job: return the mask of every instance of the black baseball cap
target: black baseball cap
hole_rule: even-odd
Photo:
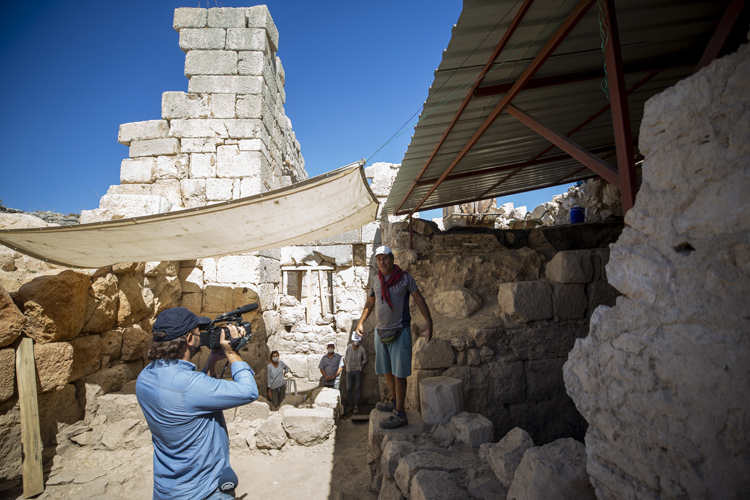
[[[165,332],[165,336],[154,337],[154,341],[168,341],[176,339],[188,333],[197,326],[210,324],[210,318],[198,316],[186,308],[182,307],[177,307],[168,309],[159,314],[153,326],[153,332]]]

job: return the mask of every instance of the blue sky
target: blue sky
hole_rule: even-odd
[[[161,94],[166,91],[187,91],[188,80],[184,75],[184,53],[178,48],[178,33],[171,28],[175,7],[243,7],[252,3],[228,1],[131,0],[127,2],[44,0],[40,2],[19,1],[5,4],[0,22],[0,67],[4,69],[0,82],[0,93],[6,97],[0,119],[0,198],[6,206],[24,210],[50,210],[66,213],[95,208],[110,185],[119,183],[120,161],[128,156],[128,148],[116,142],[119,124],[160,118]],[[280,32],[279,53],[286,75],[286,110],[301,146],[310,178],[371,155],[391,137],[422,105],[462,7],[462,0],[419,0],[360,2],[293,0],[265,1]],[[369,161],[400,162],[408,146],[416,116],[404,133]],[[514,196],[507,200],[531,208],[566,190],[558,186],[540,193]],[[430,211],[421,217],[437,217],[440,211]]]

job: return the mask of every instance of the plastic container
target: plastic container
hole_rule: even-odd
[[[585,219],[585,209],[582,207],[572,207],[570,211],[570,223],[572,224],[579,223],[583,223]]]

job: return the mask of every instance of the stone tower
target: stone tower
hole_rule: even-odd
[[[121,162],[120,185],[113,185],[101,199],[99,208],[82,212],[81,222],[85,223],[162,213],[182,208],[192,208],[248,196],[286,186],[307,178],[299,143],[285,114],[284,70],[277,55],[279,34],[266,5],[245,8],[180,8],[175,10],[173,29],[179,31],[179,47],[186,53],[185,74],[189,78],[188,92],[164,92],[162,98],[161,119],[121,124],[118,141],[129,147],[129,157]]]

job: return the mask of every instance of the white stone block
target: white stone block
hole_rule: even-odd
[[[134,159],[126,159],[122,160],[121,165],[120,180],[122,184],[150,184],[155,180],[156,162],[155,158],[138,158]]]
[[[277,75],[279,79],[282,88],[285,84],[285,73],[281,60],[277,55],[275,58]]]
[[[236,113],[238,118],[261,118],[261,95],[248,95],[236,100]]]
[[[180,92],[164,92],[162,95],[162,118],[166,119],[205,118],[209,117],[209,104],[208,95]]]
[[[217,262],[217,268],[216,283],[259,283],[259,257],[246,255],[247,256],[228,256],[219,258]]]
[[[375,243],[380,244],[382,240],[380,234],[380,224],[377,220],[373,222],[369,223],[362,227],[362,236],[361,234],[362,243]]]
[[[216,94],[211,96],[210,101],[210,114],[211,118],[220,118],[231,119],[235,118],[235,96],[232,94]]]
[[[137,141],[132,141],[129,150],[129,155],[131,158],[140,157],[166,155],[174,155],[180,153],[180,143],[178,138],[165,138],[163,139],[157,139]]]
[[[261,177],[262,168],[267,168],[267,163],[264,156],[260,152],[254,151],[240,151],[238,146],[221,146],[217,148],[217,176],[227,178]]]
[[[233,120],[224,120],[229,137],[235,139],[259,138],[261,135],[261,130],[263,127],[261,120],[257,119],[237,119]]]
[[[190,178],[211,178],[216,177],[216,154],[210,153],[206,153],[202,154],[190,154]]]
[[[177,8],[174,13],[173,28],[176,30],[181,30],[184,28],[204,28],[207,24],[207,9],[197,8]]]
[[[227,201],[232,199],[232,192],[234,180],[232,179],[224,179],[210,178],[206,180],[206,197],[209,202],[214,201]]]
[[[263,52],[253,51],[243,51],[239,53],[237,70],[239,75],[262,75],[265,62],[265,55]]]
[[[181,141],[181,151],[184,153],[216,153],[217,146],[223,144],[224,140],[220,138],[183,138]]]
[[[244,94],[260,94],[263,86],[262,77],[256,76],[225,76],[203,75],[196,75],[190,79],[188,86],[188,91],[194,93],[221,93]]]
[[[183,179],[188,177],[189,165],[189,155],[185,154],[178,154],[180,155],[168,156],[160,156],[156,158],[156,177],[160,179]]]
[[[171,137],[200,137],[205,138],[220,137],[224,138],[229,137],[223,120],[219,119],[175,119],[170,121],[170,129],[169,133]]]
[[[167,137],[168,123],[164,120],[150,120],[148,121],[134,122],[121,124],[119,128],[118,138],[118,142],[130,147],[132,141],[164,138]]]
[[[185,75],[189,78],[195,75],[237,75],[237,63],[238,59],[237,52],[220,50],[192,50],[187,52],[185,63]]]
[[[251,28],[255,27],[265,29],[270,47],[272,53],[278,51],[279,36],[278,30],[265,4],[247,8],[247,26]]]
[[[265,52],[267,39],[265,30],[257,28],[232,28],[227,29],[226,46],[227,50],[246,51],[257,51],[261,53]]]
[[[190,267],[188,268],[180,268],[178,275],[181,283],[183,293],[196,293],[202,291],[204,285],[203,274],[203,270],[198,267]]]
[[[261,139],[245,139],[238,142],[239,149],[242,151],[260,151],[266,154],[267,149],[263,143]]]
[[[335,420],[333,410],[329,408],[296,408],[292,407],[284,409],[283,423],[284,429],[289,437],[301,445],[306,446],[310,446],[325,441],[334,429]]]
[[[314,405],[321,408],[328,408],[336,410],[339,406],[341,402],[341,395],[340,391],[335,389],[329,388],[322,388],[316,397],[315,396]]]
[[[268,189],[263,182],[261,178],[257,177],[251,178],[245,178],[241,179],[240,184],[240,196],[242,198],[268,191]]]
[[[246,15],[245,8],[212,8],[208,10],[208,27],[215,27],[226,28],[237,27],[246,27]]]
[[[463,412],[451,418],[451,423],[454,429],[457,441],[461,442],[474,449],[479,449],[482,443],[492,443],[494,439],[493,425],[491,421],[482,415]]]
[[[226,30],[219,28],[205,28],[201,29],[184,29],[180,30],[179,47],[186,52],[193,50],[222,50],[225,48]]]
[[[167,199],[160,196],[118,195],[109,195],[105,194],[100,201],[100,208],[105,209],[112,213],[124,218],[136,217],[168,212],[171,208],[171,204]]]
[[[182,179],[180,183],[183,199],[184,200],[183,205],[186,208],[194,208],[206,205],[205,179]]]
[[[450,377],[433,377],[422,380],[419,384],[419,390],[421,413],[424,423],[429,424],[445,424],[451,421],[454,416],[462,412],[464,407],[462,381],[458,379]]]

